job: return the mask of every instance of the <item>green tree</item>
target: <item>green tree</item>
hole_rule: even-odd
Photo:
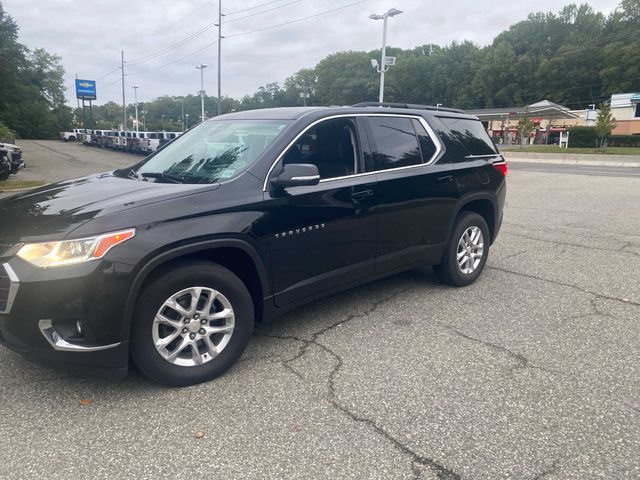
[[[535,127],[533,122],[530,117],[526,116],[519,122],[518,129],[520,136],[520,141],[521,145],[527,144]]]
[[[15,21],[9,16],[0,2],[0,120],[23,138],[56,138],[59,130],[65,130],[70,127],[71,111],[65,104],[63,70],[60,58],[41,49],[30,51],[18,42],[18,27]]]
[[[595,128],[598,134],[599,142],[601,148],[606,148],[607,144],[607,139],[616,126],[616,122],[611,112],[611,106],[607,103],[603,103],[600,107],[597,117],[597,120]]]

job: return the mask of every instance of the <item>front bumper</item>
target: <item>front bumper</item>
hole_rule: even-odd
[[[129,284],[129,269],[125,266],[106,261],[89,262],[81,265],[51,269],[37,268],[18,258],[14,257],[0,262],[12,275],[10,295],[11,301],[4,310],[0,310],[0,343],[30,359],[45,362],[49,365],[67,367],[76,371],[88,371],[115,374],[125,374],[128,367],[128,340],[123,323],[124,310]]]

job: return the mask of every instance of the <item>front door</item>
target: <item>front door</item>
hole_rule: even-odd
[[[275,191],[270,187],[266,193],[265,206],[267,226],[269,231],[275,301],[279,307],[302,300],[308,300],[327,291],[338,291],[340,287],[363,279],[373,275],[376,243],[376,217],[372,207],[373,191],[375,187],[375,175],[362,175],[362,150],[355,118],[345,117],[323,121],[307,130],[286,153],[280,162],[284,164],[315,164],[322,178],[318,185],[290,188],[284,191]],[[273,172],[280,171],[278,165]]]

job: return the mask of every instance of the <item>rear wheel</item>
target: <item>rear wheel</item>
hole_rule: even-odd
[[[138,302],[132,332],[132,357],[139,369],[153,380],[171,386],[185,386],[208,381],[226,372],[240,357],[247,345],[253,329],[254,319],[253,303],[250,295],[242,281],[229,270],[217,264],[203,262],[181,266],[158,277],[144,290]]]
[[[447,248],[443,263],[434,267],[434,270],[442,282],[453,286],[462,287],[467,286],[475,282],[482,272],[486,263],[489,252],[490,236],[488,226],[484,218],[477,213],[464,211],[459,215]]]

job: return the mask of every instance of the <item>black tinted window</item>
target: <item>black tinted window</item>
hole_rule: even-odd
[[[357,172],[358,154],[356,131],[354,122],[348,118],[323,122],[306,132],[287,152],[284,157],[284,164],[312,164],[317,166],[322,179],[334,178],[352,175]]]
[[[496,153],[495,147],[484,128],[481,122],[475,120],[441,117],[440,119],[447,127],[458,141],[463,145],[470,155],[490,155]]]
[[[424,164],[428,162],[432,159],[436,152],[437,148],[434,142],[427,132],[423,125],[418,119],[412,119],[413,125],[418,137],[423,160]]]
[[[376,161],[378,170],[384,170],[420,164],[422,160],[419,146],[411,119],[407,118],[387,117],[382,116],[380,117],[370,117],[369,121],[376,149]]]

